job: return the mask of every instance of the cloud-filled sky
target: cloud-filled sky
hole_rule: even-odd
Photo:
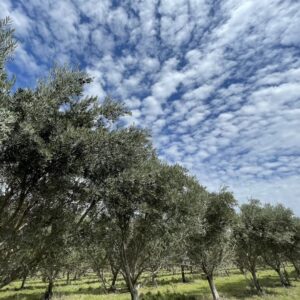
[[[38,77],[44,76],[54,63],[66,63],[86,69],[94,78],[94,82],[86,92],[102,99],[108,94],[114,98],[125,102],[132,111],[132,116],[124,119],[125,123],[149,128],[153,136],[153,142],[161,158],[173,163],[177,162],[183,165],[199,178],[200,182],[211,190],[216,190],[225,185],[229,186],[241,203],[252,197],[273,203],[281,202],[300,214],[300,0],[133,0],[0,0],[0,18],[9,15],[13,20],[19,45],[9,69],[17,75],[17,86],[33,86]]]

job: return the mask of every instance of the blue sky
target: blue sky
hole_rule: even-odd
[[[0,0],[0,17],[11,16],[19,43],[14,59],[8,68],[17,75],[19,86],[34,85],[38,77],[44,76],[54,63],[66,63],[86,69],[94,78],[94,82],[87,90],[87,94],[98,95],[100,100],[108,94],[116,99],[124,101],[132,111],[132,116],[124,119],[125,123],[149,128],[153,136],[153,142],[161,158],[173,163],[177,162],[183,165],[199,178],[200,182],[211,190],[217,190],[223,185],[228,185],[241,203],[252,197],[271,203],[281,202],[300,213],[300,0],[149,0],[145,1],[67,0]]]

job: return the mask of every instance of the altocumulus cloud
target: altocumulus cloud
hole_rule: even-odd
[[[148,127],[152,131],[154,143],[161,158],[182,164],[198,177],[200,181],[210,189],[217,189],[222,185],[229,185],[241,202],[252,196],[268,202],[282,202],[300,214],[300,91],[300,2],[296,0],[210,0],[147,0],[143,1],[53,0],[0,0],[0,17],[10,15],[13,19],[19,44],[14,61],[8,67],[18,75],[18,85],[33,85],[37,77],[43,75],[55,62],[74,64],[86,69],[96,80],[86,93],[99,95],[101,99],[107,94],[124,101],[133,113],[131,117],[124,118],[123,123]]]

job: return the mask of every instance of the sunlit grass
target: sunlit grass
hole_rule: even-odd
[[[259,296],[250,288],[249,281],[242,275],[237,272],[231,272],[230,276],[220,276],[216,278],[216,282],[219,292],[223,299],[234,299],[253,300],[257,299],[284,300],[300,300],[300,282],[293,280],[291,288],[282,288],[276,274],[272,271],[259,271],[259,278],[266,294]],[[143,299],[152,300],[156,299],[167,300],[200,300],[211,299],[209,287],[206,280],[201,279],[199,275],[187,274],[189,282],[184,284],[180,282],[180,275],[161,275],[157,280],[159,287],[148,286],[142,287],[140,290]],[[125,292],[123,280],[118,281],[119,292],[115,294],[104,294],[96,277],[91,275],[79,280],[73,281],[67,286],[64,279],[57,280],[54,289],[54,299],[57,300],[121,300],[130,300],[129,294]],[[0,291],[0,299],[15,300],[40,300],[46,288],[46,284],[41,281],[36,279],[32,279],[27,281],[25,290],[17,290],[21,282],[15,282]]]

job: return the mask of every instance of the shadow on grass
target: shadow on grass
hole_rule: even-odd
[[[70,282],[68,284],[65,278],[56,280],[55,285],[56,286],[73,286],[85,284],[97,284],[101,285],[100,279],[94,276],[90,276],[90,278],[84,277],[80,279],[72,280],[68,281]],[[116,281],[116,284],[121,284],[123,283],[123,279],[119,277]],[[106,278],[107,283],[111,282],[112,279],[109,277]]]
[[[199,288],[194,288],[188,291],[180,292],[172,292],[168,291],[165,293],[155,293],[148,292],[141,296],[141,300],[208,300],[212,299],[208,284],[207,283],[207,287],[199,285]],[[246,280],[244,284],[241,280],[240,282],[226,282],[217,285],[218,290],[222,299],[225,299],[233,297],[241,300],[250,298],[258,295],[255,290],[248,287]],[[263,293],[268,296],[275,295],[279,294],[277,292],[268,289]]]
[[[26,300],[41,300],[43,295],[43,293],[29,294],[21,293],[17,293],[19,294],[9,295],[1,299],[10,300],[15,300],[19,299]]]
[[[145,294],[141,294],[141,300],[195,300],[202,299],[198,296],[194,295],[185,295],[178,293],[165,293],[163,294],[159,292],[155,294],[153,294],[150,292],[149,292]]]
[[[112,293],[111,292],[107,293],[106,294],[102,287],[88,287],[86,288],[79,288],[78,290],[66,291],[54,291],[55,295],[60,297],[64,296],[77,295],[99,295],[97,296],[104,295],[109,295],[107,294],[116,295],[121,294],[128,293],[128,290],[125,288],[121,288],[116,291],[118,292]]]
[[[36,284],[36,283],[33,285],[28,285],[21,289],[17,287],[13,286],[9,286],[5,288],[0,289],[0,293],[9,292],[16,292],[21,293],[28,290],[44,289],[46,288],[46,284],[44,283]]]
[[[232,282],[225,280],[221,283],[219,283],[217,287],[220,293],[228,297],[234,297],[240,299],[244,299],[259,295],[251,284],[251,281],[244,278],[238,281]],[[278,295],[278,292],[272,289],[276,288],[281,287],[278,277],[273,275],[267,275],[260,278],[259,277],[259,281],[263,290],[265,295]]]
[[[177,277],[173,276],[172,277],[168,276],[170,278],[162,278],[162,280],[160,275],[158,278],[156,278],[157,285],[160,286],[183,283],[181,277]],[[196,280],[202,279],[202,276],[199,274],[189,274],[189,275],[185,277],[186,281],[185,283],[187,284],[192,283]],[[149,282],[146,284],[145,285],[150,287],[154,285],[153,284],[150,279]]]
[[[202,275],[190,274],[189,281],[186,285],[187,286],[191,285],[189,289],[182,292],[171,288],[174,285],[182,284],[181,277],[165,276],[159,276],[157,279],[158,287],[163,286],[170,285],[170,289],[167,288],[167,292],[152,292],[150,291],[141,295],[141,300],[204,300],[212,298],[210,292],[207,280],[198,281]],[[218,291],[222,297],[229,298],[233,297],[242,300],[247,298],[248,299],[257,295],[254,289],[250,287],[250,281],[241,276],[237,278],[225,277],[219,277],[216,283]],[[17,290],[17,286],[10,287],[0,290],[0,293],[5,292],[9,292],[13,294],[0,299],[13,300],[13,299],[32,300],[41,300],[46,284],[41,281],[28,281],[28,286],[23,290]],[[87,282],[82,280],[71,284],[75,289],[56,291],[54,286],[54,294],[59,297],[77,295],[105,295],[103,288],[99,286],[86,286],[80,287],[79,284],[94,284],[99,282],[94,278],[88,278]],[[271,296],[280,294],[275,288],[281,287],[279,277],[274,274],[262,274],[259,279],[261,285],[265,292],[265,295]],[[129,293],[125,287],[124,289],[124,284],[119,284],[120,288],[115,295]],[[66,286],[64,279],[59,279],[55,285],[55,286],[60,287]],[[196,279],[199,285],[195,284]],[[120,278],[119,282],[121,283],[122,279]],[[146,286],[151,286],[151,284],[147,284]]]
[[[57,297],[76,295],[105,295],[105,293],[103,289],[99,288],[94,288],[90,287],[84,288],[79,288],[78,290],[66,291],[55,291],[55,287],[53,288],[54,296]],[[24,300],[41,300],[43,296],[45,291],[43,290],[36,290],[34,293],[19,292],[6,296],[5,297],[0,299],[11,300],[21,299]],[[117,294],[127,293],[127,292],[126,288],[122,290],[118,290]],[[34,287],[32,287],[27,290],[34,290]],[[8,291],[13,292],[13,289]]]
[[[80,280],[74,280],[73,282],[73,280],[68,283],[64,280],[57,281],[55,284],[55,286],[73,286],[85,284],[96,284],[96,283],[100,284],[100,281],[95,279],[95,280],[86,281]]]

